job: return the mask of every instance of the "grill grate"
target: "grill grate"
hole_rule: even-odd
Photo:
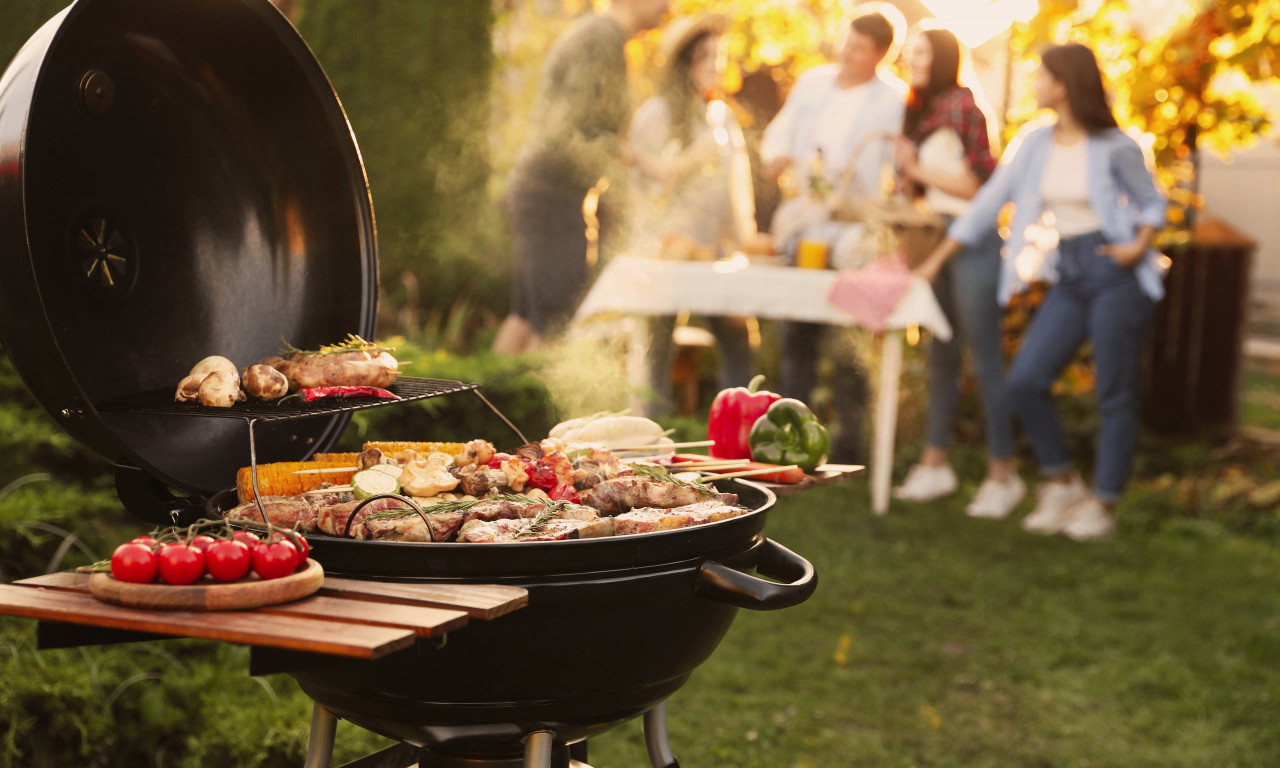
[[[291,399],[284,403],[250,399],[227,408],[208,407],[195,403],[181,403],[174,401],[172,389],[148,392],[114,399],[96,406],[99,412],[171,415],[243,419],[265,422],[318,416],[390,405],[398,405],[413,401],[478,389],[479,384],[466,384],[456,381],[406,377],[400,377],[387,389],[398,395],[401,399],[364,398],[331,398],[307,402],[300,399]]]

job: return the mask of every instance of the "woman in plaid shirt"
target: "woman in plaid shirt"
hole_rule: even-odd
[[[977,243],[964,249],[942,267],[933,283],[935,295],[956,333],[949,342],[931,339],[929,354],[929,409],[926,444],[920,461],[894,493],[900,499],[926,501],[955,492],[959,484],[946,454],[954,427],[959,392],[962,348],[969,351],[982,398],[989,458],[987,475],[967,509],[969,516],[999,518],[1007,516],[1027,492],[1013,462],[1012,413],[1006,395],[1000,332],[1001,310],[996,298],[1001,265],[999,236],[994,229]],[[931,211],[952,220],[964,212],[970,200],[995,169],[987,122],[971,91],[958,83],[961,51],[954,34],[942,29],[921,29],[913,35],[909,53],[910,91],[901,135],[896,138],[895,159],[902,187],[923,201]]]

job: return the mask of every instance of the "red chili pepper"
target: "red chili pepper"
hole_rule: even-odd
[[[717,458],[737,459],[752,458],[748,439],[750,431],[756,420],[766,412],[771,404],[782,397],[777,393],[757,390],[766,378],[759,374],[745,387],[736,387],[723,390],[716,395],[710,407],[708,426],[708,439],[714,441],[709,450],[710,455]]]
[[[320,399],[335,397],[373,397],[385,399],[401,399],[399,396],[383,388],[367,386],[342,385],[307,388],[300,390],[305,401],[310,402]]]

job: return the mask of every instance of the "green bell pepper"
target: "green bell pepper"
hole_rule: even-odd
[[[783,465],[795,464],[808,472],[826,462],[830,446],[830,438],[826,429],[804,403],[794,398],[782,398],[770,405],[767,411],[754,422],[748,437],[752,461]]]

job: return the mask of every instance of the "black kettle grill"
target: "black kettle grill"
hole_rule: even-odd
[[[278,350],[282,340],[311,349],[354,334],[373,339],[377,320],[378,266],[371,198],[356,142],[333,87],[292,25],[264,0],[78,0],[35,32],[0,79],[0,338],[24,381],[62,428],[114,464],[119,494],[128,511],[151,523],[168,524],[225,510],[236,470],[253,462],[301,460],[334,444],[356,407],[413,407],[416,399],[479,391],[474,384],[402,377],[393,388],[405,400],[358,405],[249,403],[219,410],[172,402],[173,388],[194,362],[209,354],[223,354],[243,366]],[[754,511],[744,516],[696,528],[608,539],[499,545],[368,542],[314,536],[313,555],[329,573],[371,579],[505,583],[529,589],[528,607],[491,624],[473,623],[443,648],[427,643],[371,663],[255,651],[255,672],[288,671],[318,703],[308,766],[327,765],[335,715],[400,742],[376,763],[433,766],[565,765],[584,739],[644,713],[654,766],[676,765],[664,736],[663,703],[714,650],[740,608],[764,610],[796,605],[812,594],[817,579],[809,562],[761,535],[775,496],[762,486],[739,481],[724,485]],[[547,649],[559,649],[552,664],[529,663]]]

